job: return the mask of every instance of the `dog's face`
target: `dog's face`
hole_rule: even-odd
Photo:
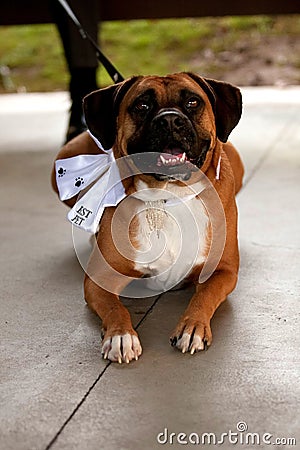
[[[237,88],[229,84],[202,78],[194,74],[181,73],[162,77],[152,76],[131,78],[123,82],[89,94],[84,100],[84,107],[87,124],[90,130],[100,141],[106,150],[116,144],[114,149],[116,158],[130,155],[135,164],[141,171],[152,175],[158,180],[171,179],[188,180],[193,172],[201,168],[215,147],[217,138],[224,142],[241,117],[241,95]]]

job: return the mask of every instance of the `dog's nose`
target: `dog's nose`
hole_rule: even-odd
[[[172,131],[177,130],[183,126],[184,126],[185,120],[184,121],[184,116],[181,115],[180,111],[168,110],[163,110],[156,116],[155,121],[161,128],[170,130]]]

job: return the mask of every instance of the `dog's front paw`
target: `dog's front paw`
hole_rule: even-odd
[[[102,354],[104,359],[108,359],[113,362],[119,362],[120,364],[123,362],[128,363],[133,360],[138,360],[138,359],[142,352],[142,348],[138,336],[128,333],[127,334],[110,336],[105,335],[103,339],[102,350]]]
[[[177,326],[170,338],[171,345],[178,348],[183,353],[190,352],[190,354],[203,350],[207,347],[211,345],[212,339],[212,335],[210,326],[209,322],[205,323],[206,322],[196,321],[189,318],[185,318],[180,321]]]

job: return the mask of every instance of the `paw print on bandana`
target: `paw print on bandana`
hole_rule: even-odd
[[[58,177],[63,177],[65,175],[66,171],[67,170],[62,167],[60,167],[57,172],[58,172]]]
[[[75,178],[75,186],[79,188],[83,183],[84,185],[84,179],[82,177],[79,177]]]

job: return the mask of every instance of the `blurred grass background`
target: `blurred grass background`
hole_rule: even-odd
[[[125,78],[135,74],[156,74],[160,75],[180,71],[193,71],[209,77],[223,79],[226,71],[230,71],[236,54],[246,56],[239,61],[247,61],[247,52],[255,50],[262,53],[266,40],[274,39],[274,52],[276,52],[276,43],[279,38],[290,39],[290,51],[285,52],[285,59],[270,61],[271,56],[265,56],[266,64],[288,64],[298,71],[298,83],[300,79],[300,53],[293,50],[293,42],[300,38],[300,16],[242,16],[236,17],[131,21],[127,22],[104,22],[99,31],[99,41],[104,52],[112,61]],[[68,86],[68,75],[61,43],[54,24],[0,27],[0,92],[22,92],[67,90]],[[98,70],[99,85],[104,86],[112,82],[103,69]],[[243,85],[241,79],[237,84]]]

